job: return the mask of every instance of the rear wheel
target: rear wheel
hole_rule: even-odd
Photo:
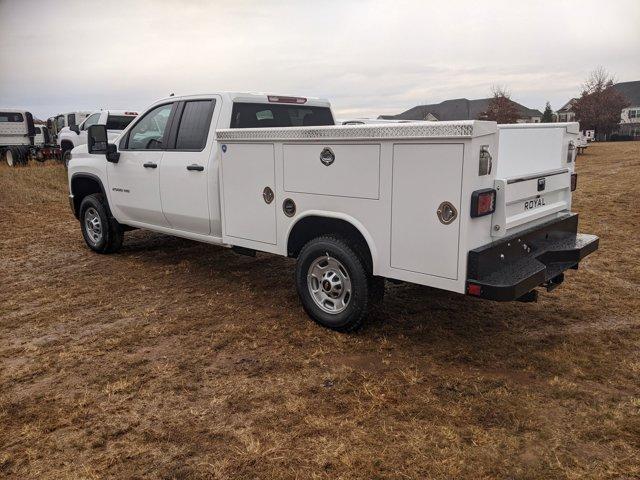
[[[361,255],[342,238],[331,236],[322,236],[309,241],[300,252],[296,266],[296,286],[304,309],[312,319],[324,327],[343,332],[354,331],[361,326],[368,312],[371,301],[371,276]]]
[[[15,153],[12,149],[6,149],[4,153],[4,157],[6,162],[9,167],[13,167],[17,165],[18,163]]]
[[[124,232],[122,226],[114,219],[110,218],[108,211],[108,207],[102,194],[92,194],[83,199],[80,206],[80,218],[82,233],[87,246],[98,253],[113,253],[117,251],[121,248],[123,242]]]

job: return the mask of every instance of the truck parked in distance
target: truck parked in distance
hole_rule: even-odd
[[[31,113],[25,110],[2,108],[0,106],[0,160],[7,163],[11,167],[27,163],[28,159],[35,156],[38,149],[35,143],[36,132],[33,117]]]
[[[114,110],[104,110],[92,113],[85,118],[80,124],[62,128],[58,134],[58,143],[61,150],[62,160],[66,167],[70,158],[71,150],[76,147],[87,143],[87,131],[90,126],[95,125],[105,125],[107,129],[108,140],[112,141],[130,124],[137,115],[137,113],[132,111]]]
[[[385,279],[409,282],[496,301],[536,301],[538,286],[551,291],[563,282],[565,273],[598,248],[598,237],[578,233],[578,215],[571,212],[571,196],[576,184],[573,126],[527,129],[526,124],[505,132],[505,150],[495,121],[430,122],[336,126],[327,100],[240,93],[220,93],[168,98],[153,104],[110,143],[105,125],[89,126],[87,145],[74,148],[69,166],[70,204],[88,247],[98,253],[117,252],[128,229],[140,228],[233,248],[237,253],[252,254],[258,251],[296,258],[295,283],[304,310],[319,324],[340,331],[351,331],[360,327],[372,305],[382,300]],[[517,148],[518,140],[538,148],[533,162],[528,152]]]

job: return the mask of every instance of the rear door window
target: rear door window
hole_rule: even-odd
[[[210,99],[202,100],[185,101],[176,136],[175,149],[180,150],[202,150],[206,144],[211,122],[215,101]]]
[[[308,126],[319,126],[334,125],[334,121],[329,107],[316,107],[308,106],[286,105],[242,103],[234,103],[230,128],[258,128],[281,127]]]

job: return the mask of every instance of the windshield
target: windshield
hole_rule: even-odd
[[[280,127],[309,126],[319,126],[334,125],[334,121],[329,107],[315,107],[309,106],[287,105],[243,103],[234,103],[230,128],[257,128]]]

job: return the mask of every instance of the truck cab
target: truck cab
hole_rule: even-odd
[[[554,288],[564,280],[564,273],[597,248],[598,237],[577,233],[577,215],[570,212],[575,153],[570,144],[575,138],[574,126],[502,128],[488,121],[431,122],[336,125],[328,101],[303,97],[240,93],[170,97],[154,103],[111,142],[104,125],[89,126],[87,145],[74,148],[69,165],[70,203],[88,247],[101,254],[118,251],[128,228],[140,228],[233,248],[237,252],[251,254],[259,251],[296,258],[295,279],[302,305],[313,320],[337,331],[351,331],[361,326],[371,306],[382,299],[385,279],[409,282],[493,300],[534,300],[536,287]]]
[[[90,113],[79,125],[73,125],[62,128],[58,134],[58,142],[61,149],[63,163],[67,166],[71,150],[76,147],[87,143],[87,132],[89,127],[93,125],[105,125],[107,129],[108,139],[110,141],[114,140],[133,120],[137,116],[137,112],[120,110],[104,110],[97,112]]]

